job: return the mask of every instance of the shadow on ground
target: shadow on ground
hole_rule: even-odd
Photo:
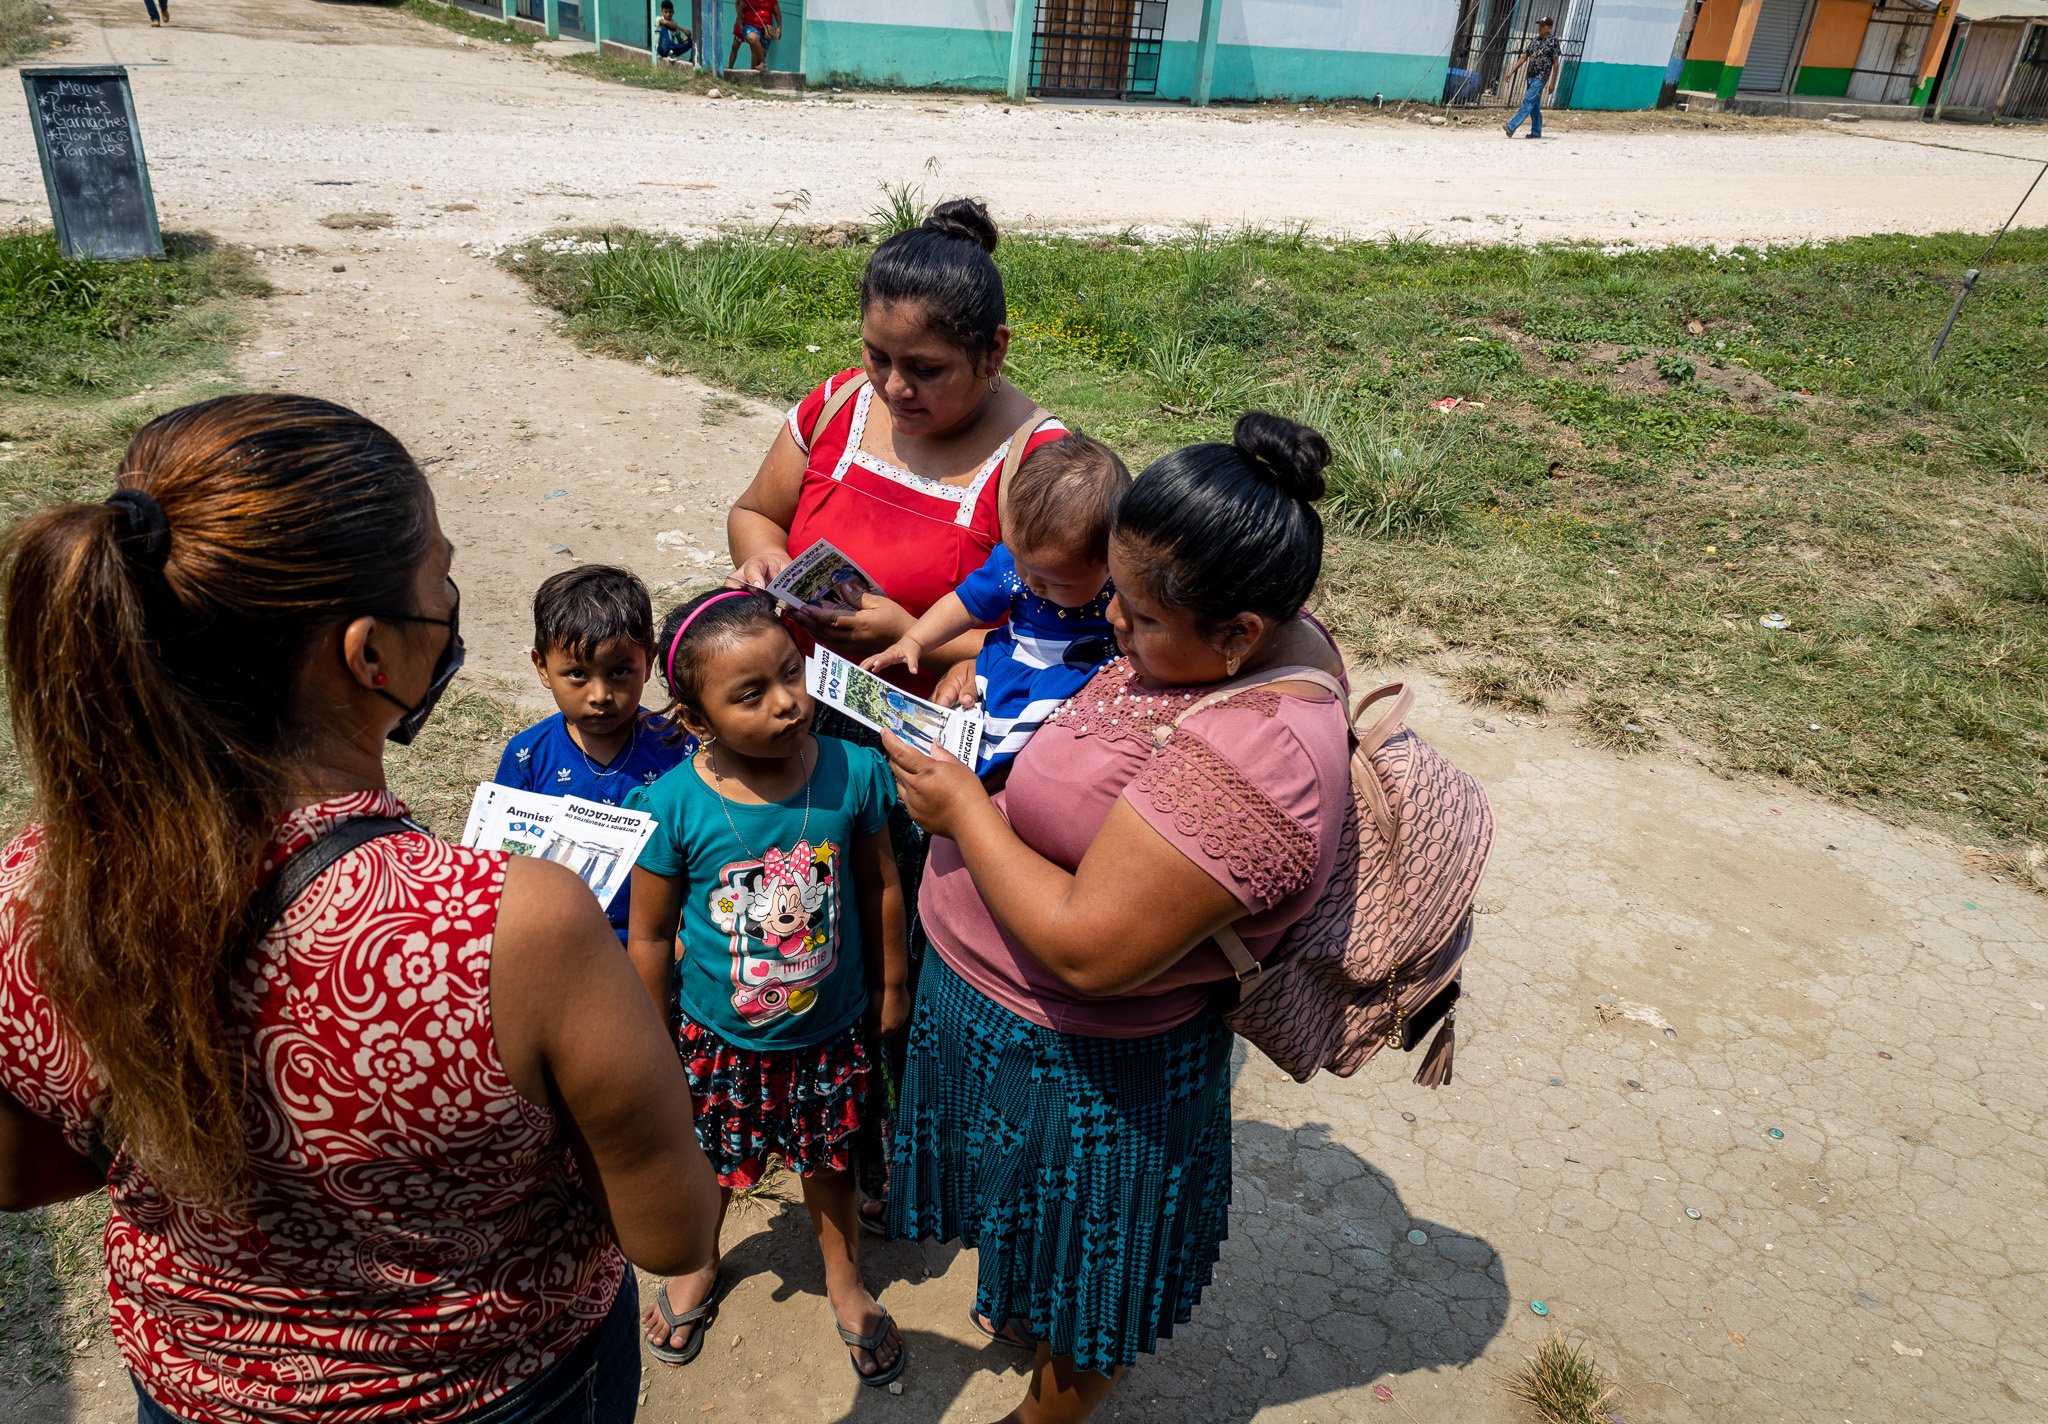
[[[1099,1417],[1143,1424],[1212,1424],[1246,1420],[1266,1409],[1365,1388],[1381,1378],[1470,1365],[1504,1326],[1510,1296],[1501,1259],[1485,1240],[1412,1215],[1386,1174],[1316,1124],[1292,1132],[1259,1122],[1239,1122],[1235,1134],[1235,1183],[1230,1238],[1195,1318],[1128,1374]],[[822,1291],[821,1270],[801,1206],[787,1202],[770,1227],[734,1248],[727,1258],[728,1279],[768,1275],[776,1300]],[[923,1408],[930,1400],[933,1419],[954,1405],[979,1376],[994,1369],[1011,1375],[1021,1398],[1024,1357],[922,1330],[905,1329]],[[974,1269],[973,1256],[949,1245],[870,1242],[863,1253],[870,1284],[886,1301],[891,1286]],[[902,1419],[903,1401],[878,1390],[860,1392],[836,1424]]]

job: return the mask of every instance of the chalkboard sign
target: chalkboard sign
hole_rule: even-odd
[[[162,256],[164,252],[125,67],[24,68],[21,74],[59,244],[67,256],[113,259]]]

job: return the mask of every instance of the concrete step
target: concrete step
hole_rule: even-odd
[[[747,68],[730,69],[721,77],[723,81],[738,85],[751,85],[772,91],[803,92],[805,87],[805,75],[799,71],[759,71]]]

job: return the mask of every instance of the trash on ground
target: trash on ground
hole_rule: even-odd
[[[1440,413],[1450,413],[1466,402],[1459,397],[1445,397],[1431,402],[1431,408]]]
[[[569,493],[566,489],[558,489],[545,494],[544,499],[551,500],[564,497]]]
[[[1380,1402],[1389,1402],[1393,1400],[1393,1392],[1386,1384],[1375,1384],[1372,1389],[1373,1396]]]
[[[1551,1313],[1547,1303],[1541,1300],[1531,1300],[1529,1309],[1535,1314],[1542,1317],[1546,1317]]]
[[[1703,1213],[1697,1208],[1688,1207],[1684,1209],[1684,1215],[1692,1220],[1697,1221],[1703,1219]]]
[[[1917,1347],[1910,1347],[1895,1339],[1892,1343],[1893,1350],[1898,1356],[1918,1358],[1924,1356],[1924,1349]]]
[[[1789,629],[1789,620],[1785,615],[1773,613],[1761,616],[1758,621],[1762,627],[1775,631]]]
[[[682,550],[690,540],[683,530],[667,530],[657,533],[654,542],[657,550],[668,551]]]
[[[1426,1244],[1428,1240],[1427,1234],[1419,1229],[1411,1229],[1407,1234],[1407,1239],[1411,1244],[1420,1246]]]
[[[1782,1129],[1772,1127],[1767,1130],[1767,1135],[1774,1140],[1782,1140],[1785,1135]]]

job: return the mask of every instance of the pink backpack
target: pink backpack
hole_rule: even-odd
[[[1227,926],[1214,937],[1236,972],[1240,996],[1225,1021],[1298,1081],[1305,1082],[1321,1068],[1347,1078],[1384,1046],[1410,1050],[1440,1017],[1443,1023],[1414,1080],[1431,1088],[1451,1081],[1458,979],[1470,941],[1472,901],[1492,847],[1494,815],[1479,782],[1403,725],[1414,698],[1406,684],[1394,683],[1364,695],[1351,709],[1351,803],[1345,816],[1333,876],[1310,910],[1287,930],[1263,963],[1254,959],[1235,930]],[[1193,714],[1256,687],[1297,680],[1325,687],[1343,699],[1344,686],[1320,669],[1293,666],[1209,695],[1154,735],[1159,747]],[[1369,710],[1386,704],[1362,734],[1359,725]]]

